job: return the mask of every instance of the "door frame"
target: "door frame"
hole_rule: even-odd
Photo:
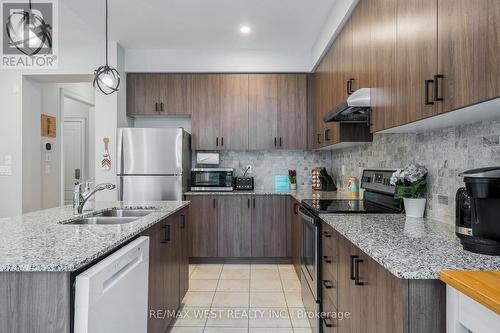
[[[86,119],[81,117],[63,117],[63,131],[60,132],[64,134],[64,123],[68,122],[72,122],[79,123],[83,139],[81,143],[81,159],[83,162],[81,169],[80,168],[82,177],[84,176],[87,171],[88,167],[88,156],[86,156],[87,148],[87,132],[88,128]],[[63,191],[62,196],[63,204],[65,204],[65,190],[66,190],[64,182],[65,182],[64,175],[65,177],[64,168],[64,146],[62,143],[61,148],[61,154],[63,162],[63,167],[61,170],[63,186]]]
[[[65,205],[65,186],[64,179],[65,175],[64,170],[64,164],[65,160],[64,151],[64,124],[65,116],[64,99],[69,98],[78,102],[85,104],[89,106],[89,112],[93,112],[95,105],[93,101],[85,97],[64,88],[59,88],[59,116],[62,121],[59,121],[59,133],[61,133],[60,154],[60,194],[60,205],[63,206]],[[68,117],[68,118],[77,119],[77,118]],[[88,164],[85,168],[89,168]],[[84,131],[85,136],[85,140],[87,139]],[[89,149],[89,155],[91,153]],[[88,126],[87,124],[84,125]],[[91,143],[91,141],[88,142]]]

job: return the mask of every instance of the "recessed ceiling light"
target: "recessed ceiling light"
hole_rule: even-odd
[[[249,34],[251,32],[251,28],[249,26],[245,25],[240,27],[240,32],[243,34]]]

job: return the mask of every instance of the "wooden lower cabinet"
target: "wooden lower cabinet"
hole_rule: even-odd
[[[191,247],[190,256],[194,258],[282,258],[289,257],[286,214],[287,196],[273,195],[205,195],[189,195],[187,199],[191,202],[190,209],[190,225]]]
[[[163,319],[150,315],[158,310],[163,311],[174,311],[178,309],[181,301],[188,289],[189,269],[187,249],[184,244],[188,236],[186,226],[188,222],[188,208],[184,209],[156,224],[141,234],[150,237],[149,271],[148,320],[148,333],[164,333],[173,318],[167,316]]]
[[[262,195],[252,197],[252,205],[253,209],[252,214],[251,241],[251,257],[286,257],[287,252],[286,235],[286,225],[285,214],[286,196],[268,196]]]
[[[401,279],[395,276],[324,222],[323,224],[322,245],[322,258],[331,258],[330,264],[323,261],[322,272],[322,294],[323,312],[338,312],[335,318],[330,318],[322,323],[324,332],[350,333],[354,332],[407,333],[417,333],[421,332],[432,333],[444,333],[446,317],[446,291],[445,286],[440,280],[411,280]],[[347,313],[349,313],[349,319],[339,319]]]
[[[208,257],[217,257],[218,250],[218,246],[217,242],[218,238],[218,219],[217,198],[214,196],[198,195],[194,195],[187,198],[190,202],[190,222],[188,230],[189,230],[191,241],[190,257],[197,257],[201,258]]]
[[[234,196],[219,197],[218,204],[218,257],[251,257],[251,218],[252,214],[251,197],[235,195]]]

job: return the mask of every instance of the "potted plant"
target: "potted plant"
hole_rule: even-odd
[[[290,189],[295,190],[297,189],[297,183],[296,170],[288,170],[288,173],[290,185]]]
[[[423,217],[424,215],[426,200],[425,196],[427,188],[427,184],[426,179],[428,171],[426,167],[417,163],[415,164],[411,164],[404,169],[400,169],[393,173],[390,181],[391,185],[396,186],[395,194],[395,198],[402,199],[404,200],[404,205],[407,217]]]

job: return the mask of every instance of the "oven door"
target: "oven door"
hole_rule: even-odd
[[[229,169],[213,169],[207,168],[205,169],[192,169],[191,174],[191,191],[233,191],[233,171]]]
[[[315,317],[321,310],[320,279],[320,231],[320,220],[304,208],[300,206],[299,213],[302,223],[301,265],[301,281],[302,297],[312,330],[312,332],[316,333],[320,331],[320,323],[319,318]]]

